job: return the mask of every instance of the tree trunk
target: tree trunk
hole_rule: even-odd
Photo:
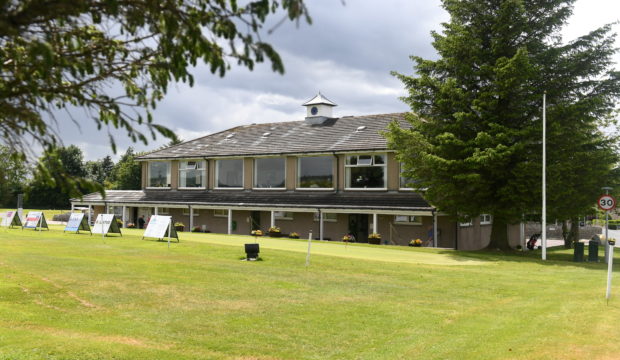
[[[492,226],[490,244],[489,242],[488,249],[510,250],[511,249],[508,242],[508,232],[507,223],[503,220],[493,217],[493,221]]]
[[[572,247],[572,244],[578,241],[580,236],[579,231],[579,218],[575,217],[571,219],[571,225],[569,235],[570,244],[569,244],[568,248]]]
[[[565,248],[570,249],[572,246],[572,242],[570,239],[570,232],[568,228],[568,222],[567,220],[563,220],[562,223],[562,235],[564,240],[564,244]]]

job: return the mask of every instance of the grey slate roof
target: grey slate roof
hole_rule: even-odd
[[[181,144],[152,152],[139,157],[140,160],[159,159],[267,155],[302,153],[316,153],[379,150],[387,149],[386,139],[380,134],[390,122],[397,121],[404,125],[404,113],[374,115],[336,118],[330,119],[319,125],[311,125],[304,121],[283,122],[240,126],[220,132],[185,142]],[[357,129],[365,126],[363,130]]]
[[[119,203],[165,204],[174,205],[201,205],[278,208],[276,207],[297,208],[308,208],[359,209],[408,210],[433,210],[432,206],[425,201],[420,194],[412,192],[354,192],[350,191],[342,192],[312,192],[262,191],[214,191],[136,190],[107,190],[105,202],[110,204]],[[81,199],[71,199],[71,201],[81,203],[100,203],[104,201],[99,193],[90,193]]]

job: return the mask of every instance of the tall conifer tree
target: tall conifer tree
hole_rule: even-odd
[[[608,24],[566,44],[562,42],[559,32],[571,14],[574,0],[444,0],[443,5],[450,15],[442,33],[433,33],[433,44],[440,57],[435,61],[413,56],[416,75],[395,74],[406,86],[409,95],[403,99],[413,108],[409,119],[412,128],[402,128],[393,123],[387,135],[390,146],[398,151],[398,159],[404,163],[407,175],[420,181],[419,186],[427,188],[426,198],[443,211],[459,218],[472,218],[483,213],[493,214],[490,248],[508,249],[507,224],[518,222],[523,214],[541,212],[542,95],[547,92],[549,189],[565,195],[580,195],[573,198],[555,197],[551,199],[549,215],[570,217],[594,203],[592,196],[606,180],[617,159],[613,146],[615,140],[603,135],[598,128],[610,114],[620,93],[619,73],[611,70],[615,35]]]

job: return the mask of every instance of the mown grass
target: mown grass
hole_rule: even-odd
[[[612,359],[619,353],[620,347],[615,335],[620,316],[620,286],[614,286],[611,303],[605,301],[606,264],[571,263],[569,251],[549,250],[549,260],[543,264],[535,254],[468,253],[432,249],[355,246],[314,242],[310,268],[304,267],[306,242],[260,238],[262,262],[239,261],[244,254],[241,244],[253,241],[251,237],[182,233],[180,244],[141,239],[139,230],[124,230],[123,237],[106,237],[63,233],[54,225],[51,232],[0,228],[0,359],[432,359]]]

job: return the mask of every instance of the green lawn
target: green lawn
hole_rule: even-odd
[[[252,237],[182,233],[179,244],[142,240],[139,230],[124,230],[123,237],[111,236],[104,239],[86,234],[64,234],[57,225],[50,232],[0,228],[0,359],[515,359],[613,359],[620,353],[617,330],[620,319],[620,286],[613,286],[614,296],[608,306],[605,300],[606,264],[571,263],[571,254],[563,250],[549,250],[549,261],[542,263],[537,255],[453,252],[444,250],[313,242],[310,268],[305,268],[307,241],[260,238],[262,261],[248,262],[238,260],[243,256],[242,243],[254,241]],[[620,283],[620,272],[616,272],[615,284]]]

